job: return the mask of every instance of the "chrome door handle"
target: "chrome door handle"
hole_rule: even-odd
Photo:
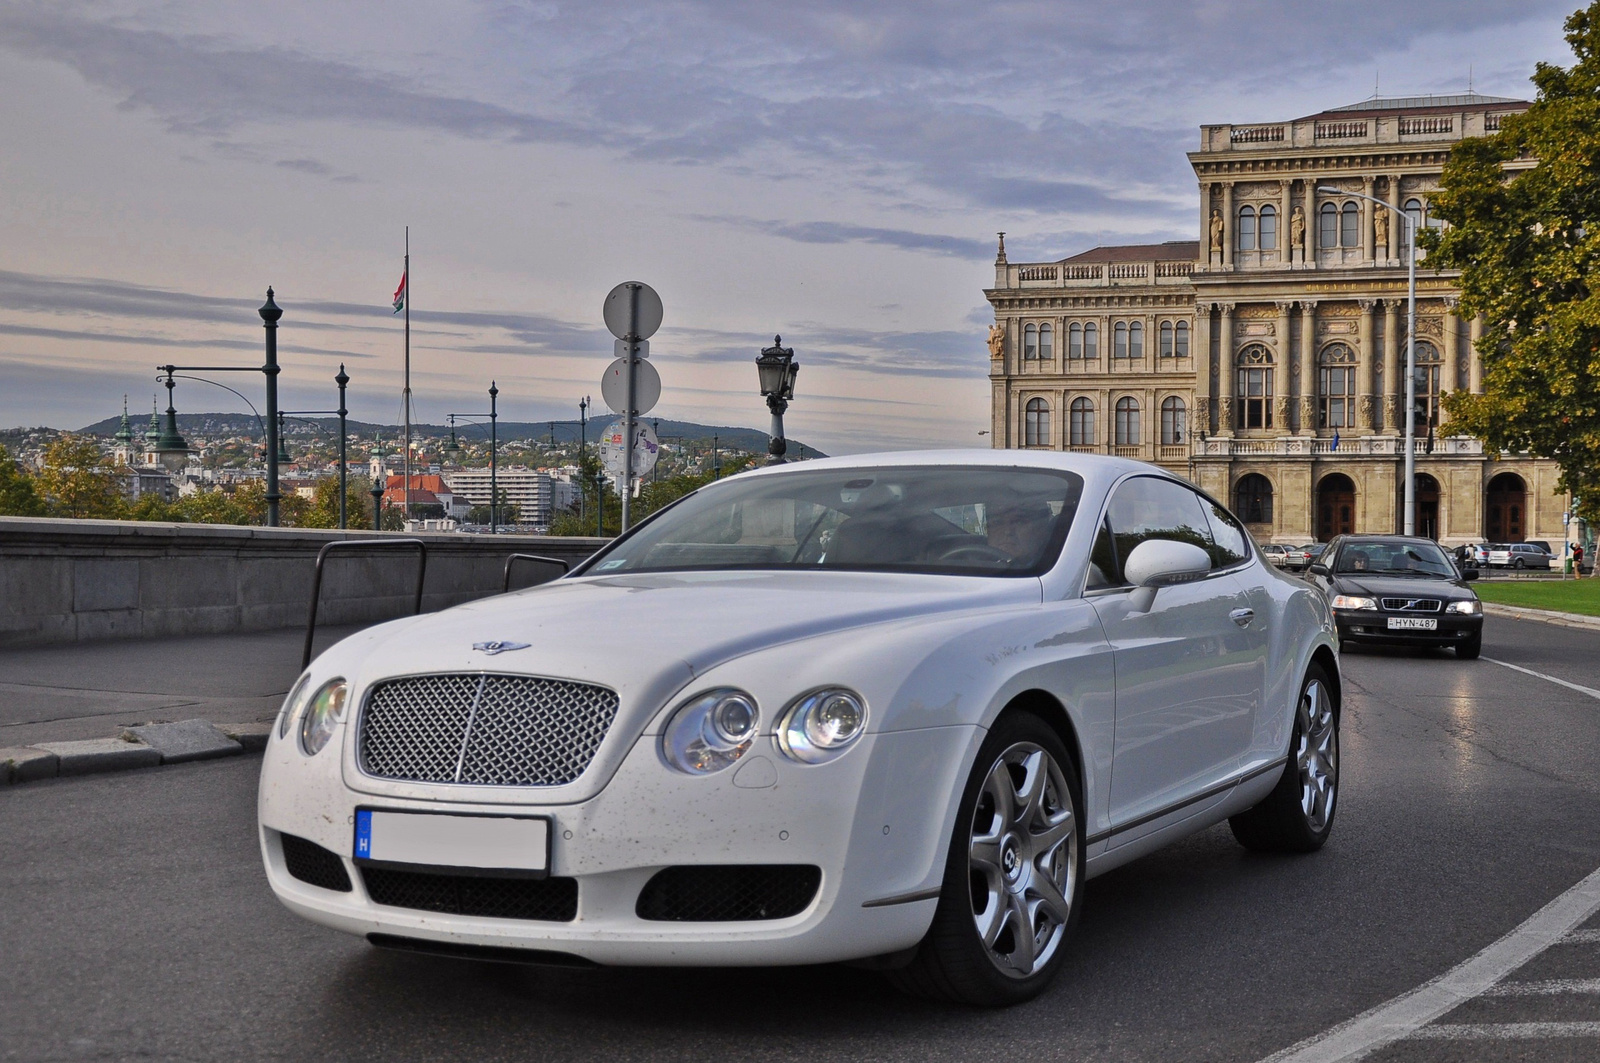
[[[1253,609],[1245,608],[1241,608],[1230,611],[1229,617],[1241,628],[1246,627],[1254,620],[1255,613]]]

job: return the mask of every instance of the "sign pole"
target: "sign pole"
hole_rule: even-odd
[[[636,376],[639,335],[640,283],[630,281],[629,286],[629,326],[625,342],[627,346],[626,388],[624,420],[624,445],[622,493],[620,528],[621,533],[627,533],[630,521],[630,506],[634,473],[634,444],[636,413]]]

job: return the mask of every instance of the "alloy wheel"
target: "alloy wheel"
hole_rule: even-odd
[[[1059,765],[1050,753],[1032,742],[1018,742],[1001,753],[986,776],[973,814],[969,850],[970,885],[973,919],[987,955],[1002,974],[1023,979],[1050,961],[1063,940],[1078,877],[1078,833],[1071,794]]]
[[[1326,828],[1333,815],[1338,783],[1338,744],[1332,700],[1320,679],[1312,679],[1305,687],[1298,709],[1299,739],[1296,756],[1301,788],[1301,807],[1309,827],[1318,834]]]

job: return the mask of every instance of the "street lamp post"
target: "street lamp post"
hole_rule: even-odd
[[[1316,190],[1321,194],[1359,198],[1389,210],[1399,217],[1405,234],[1407,251],[1408,286],[1406,376],[1403,531],[1408,537],[1415,534],[1415,343],[1416,319],[1416,257],[1415,250],[1416,226],[1411,216],[1402,209],[1377,198],[1360,193],[1352,193],[1329,187],[1320,187]],[[1392,388],[1392,381],[1385,384]]]
[[[793,348],[781,347],[781,336],[775,334],[773,346],[762,349],[756,360],[761,392],[766,399],[772,417],[768,465],[784,463],[787,446],[784,435],[783,416],[794,393],[794,385],[799,366],[795,361]]]
[[[489,421],[491,452],[491,488],[490,517],[491,535],[498,533],[498,515],[499,499],[497,481],[497,399],[499,392],[496,382],[492,381],[488,393],[491,400],[490,409],[487,413],[449,413],[452,429],[452,440],[454,440],[454,422],[457,417],[474,424],[473,418],[487,417]]]

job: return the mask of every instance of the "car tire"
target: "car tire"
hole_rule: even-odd
[[[1332,683],[1322,666],[1313,664],[1307,671],[1296,707],[1288,761],[1275,788],[1257,805],[1228,819],[1236,840],[1246,848],[1257,852],[1306,853],[1320,849],[1330,835],[1337,805],[1339,774],[1338,738],[1339,707]]]
[[[1522,558],[1517,558],[1512,561],[1511,566],[1513,569],[1520,570],[1526,567]]]
[[[1481,630],[1464,642],[1455,645],[1454,650],[1458,659],[1467,660],[1477,659],[1481,655],[1482,643],[1482,635]]]
[[[1045,989],[1060,967],[1081,907],[1085,851],[1081,791],[1074,763],[1054,729],[1033,713],[1013,711],[1001,716],[982,744],[959,805],[938,904],[931,926],[907,967],[885,973],[897,987],[914,995],[975,1006],[994,1007],[1027,1002]],[[1018,934],[1018,918],[1028,919],[1031,939]]]

